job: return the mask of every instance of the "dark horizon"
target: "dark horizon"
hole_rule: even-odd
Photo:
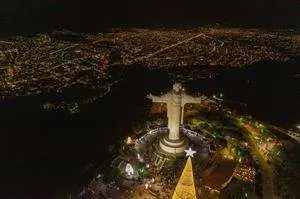
[[[257,0],[242,2],[235,0],[222,1],[218,0],[208,1],[172,1],[168,0],[164,1],[153,0],[141,1],[133,0],[129,1],[113,0],[109,1],[89,0],[84,1],[68,0],[61,2],[57,0],[28,0],[24,1],[16,0],[2,0],[0,7],[0,21],[1,27],[0,36],[28,35],[33,34],[52,31],[54,29],[67,29],[77,32],[98,32],[106,28],[115,27],[159,27],[170,26],[174,27],[195,26],[221,24],[219,25],[238,27],[285,28],[296,28],[300,27],[300,4],[295,0],[278,0],[274,1],[268,0],[261,1]]]

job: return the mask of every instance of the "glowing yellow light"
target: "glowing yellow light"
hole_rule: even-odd
[[[126,144],[131,145],[129,144],[133,144],[133,141],[131,137],[127,137],[126,142]]]
[[[248,182],[253,182],[256,173],[254,168],[243,164],[240,164],[236,169],[234,173],[234,177],[236,177],[238,179]]]
[[[195,189],[193,172],[191,159],[189,156],[185,166],[177,185],[173,194],[173,195],[172,199],[196,199],[196,193]]]

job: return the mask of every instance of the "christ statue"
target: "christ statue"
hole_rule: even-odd
[[[166,103],[167,105],[167,112],[168,122],[169,134],[167,139],[169,143],[173,143],[180,140],[180,136],[179,131],[180,124],[183,124],[184,105],[188,103],[201,103],[204,101],[210,101],[204,96],[194,97],[189,95],[185,93],[183,86],[179,83],[175,83],[172,90],[165,94],[161,96],[155,96],[151,94],[147,96],[148,98],[152,100],[152,102],[159,103]]]

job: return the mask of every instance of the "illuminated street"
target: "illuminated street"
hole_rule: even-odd
[[[286,61],[295,55],[300,49],[300,41],[298,33],[291,35],[287,32],[272,32],[256,29],[197,28],[185,30],[167,29],[158,30],[144,29],[134,29],[127,31],[110,32],[105,34],[93,35],[76,35],[83,38],[84,43],[73,43],[56,39],[60,33],[53,33],[53,35],[39,35],[32,38],[20,37],[0,42],[1,55],[0,66],[1,83],[0,81],[2,99],[20,96],[32,95],[44,92],[61,92],[71,86],[79,84],[93,88],[105,88],[118,81],[117,77],[111,75],[110,71],[114,66],[127,67],[135,63],[140,63],[151,69],[164,68],[172,69],[203,65],[209,65],[213,67],[243,67],[262,60]],[[239,40],[233,39],[239,36]],[[191,79],[196,78],[191,75]],[[197,71],[197,68],[191,70]],[[209,76],[214,75],[212,72]]]
[[[277,198],[274,194],[274,190],[273,181],[275,180],[273,174],[274,172],[270,166],[260,152],[260,151],[253,137],[258,134],[254,128],[247,124],[246,124],[241,127],[244,127],[246,132],[248,131],[248,139],[251,144],[252,148],[252,153],[254,153],[257,157],[259,161],[260,167],[262,168],[263,174],[262,172],[263,188],[263,197],[266,198]]]

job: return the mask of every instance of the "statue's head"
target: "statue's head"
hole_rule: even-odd
[[[181,83],[177,83],[177,82],[173,85],[173,89],[175,92],[179,92],[183,91],[183,87]]]

